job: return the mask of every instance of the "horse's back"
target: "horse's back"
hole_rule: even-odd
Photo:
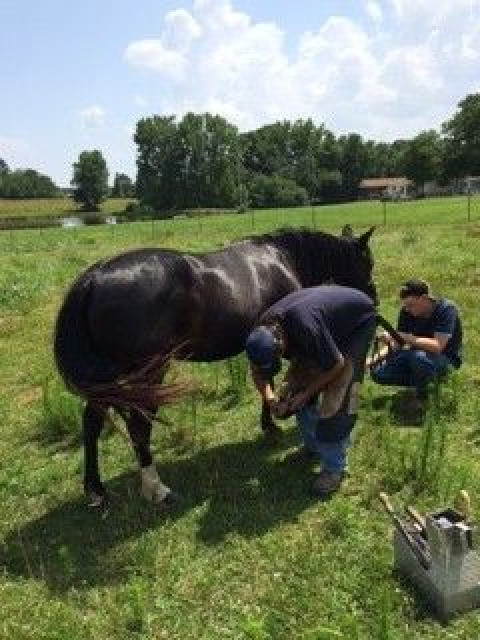
[[[179,252],[157,249],[144,249],[119,255],[106,262],[94,273],[92,291],[88,317],[92,334],[102,350],[119,359],[144,357],[168,350],[185,330],[185,325],[191,303],[191,293],[195,288],[194,275],[186,259]]]

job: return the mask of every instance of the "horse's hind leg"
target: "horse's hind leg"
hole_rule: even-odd
[[[154,503],[167,506],[174,501],[174,496],[170,489],[162,483],[156,469],[150,449],[151,423],[149,419],[139,411],[132,410],[127,421],[127,427],[135,452],[140,467],[141,485],[141,493],[148,500]]]
[[[106,500],[106,492],[101,482],[100,477],[98,461],[98,439],[104,424],[106,411],[87,402],[83,415],[83,426],[84,448],[84,488],[87,498],[89,506],[96,507],[100,507],[104,505]]]

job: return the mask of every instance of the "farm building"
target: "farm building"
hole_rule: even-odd
[[[413,186],[413,182],[405,177],[378,177],[363,179],[360,183],[359,188],[364,198],[371,199],[385,197],[392,199],[403,199],[408,197]]]
[[[476,194],[480,193],[480,176],[468,176],[460,181],[460,186],[463,193],[468,194],[466,193]]]

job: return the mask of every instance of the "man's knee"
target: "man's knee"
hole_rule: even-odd
[[[424,351],[416,350],[411,350],[410,355],[410,366],[414,375],[419,375],[425,378],[433,378],[436,372],[436,369],[434,359],[431,355]]]
[[[386,360],[382,363],[378,364],[371,368],[370,375],[371,379],[376,383],[382,385],[386,385],[393,384],[396,378],[394,369]]]
[[[338,442],[348,437],[356,424],[357,414],[350,414],[344,411],[342,411],[331,417],[327,418],[319,418],[316,429],[317,439],[321,442]]]

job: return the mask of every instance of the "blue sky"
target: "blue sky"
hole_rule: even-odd
[[[58,185],[69,185],[73,164],[82,150],[101,149],[112,177],[117,170],[135,177],[135,145],[131,137],[138,119],[154,114],[183,114],[188,111],[220,113],[243,131],[280,119],[313,118],[317,124],[323,123],[336,134],[353,131],[378,141],[412,136],[426,128],[437,128],[454,113],[458,101],[468,93],[480,91],[480,0],[199,0],[84,0],[80,4],[56,0],[0,0],[0,155],[12,169],[30,167],[51,176]]]

